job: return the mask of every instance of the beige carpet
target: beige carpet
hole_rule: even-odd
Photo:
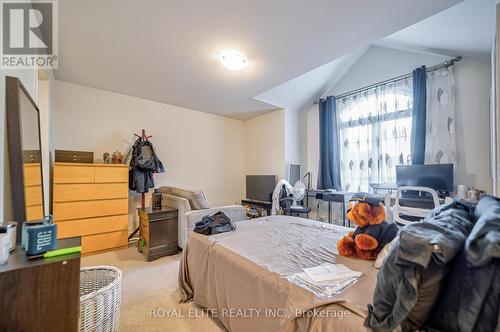
[[[178,284],[177,280],[180,255],[165,257],[148,263],[142,254],[138,253],[135,247],[96,255],[82,257],[82,266],[105,265],[111,265],[119,268],[123,274],[121,296],[122,294],[120,326],[120,331],[189,331],[218,332],[223,331],[213,319],[191,303],[185,304],[179,304],[180,295],[178,291]]]

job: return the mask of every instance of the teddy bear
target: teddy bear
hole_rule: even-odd
[[[355,257],[367,260],[375,260],[377,256],[384,246],[395,238],[398,232],[398,228],[396,224],[392,223],[390,224],[386,222],[386,214],[384,206],[382,204],[382,199],[378,196],[365,193],[357,193],[349,200],[349,209],[347,214],[347,218],[356,224],[357,228],[349,233],[338,241],[337,246],[338,251],[341,256]]]

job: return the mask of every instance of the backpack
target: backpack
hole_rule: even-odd
[[[204,216],[201,221],[196,223],[193,231],[200,234],[207,235],[211,235],[233,231],[236,229],[236,225],[222,212],[220,211],[211,216]]]

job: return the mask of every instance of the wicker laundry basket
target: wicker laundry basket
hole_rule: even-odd
[[[122,272],[114,266],[94,266],[90,267],[81,268],[80,275],[80,306],[79,331],[118,331],[119,326],[121,295],[121,284]]]

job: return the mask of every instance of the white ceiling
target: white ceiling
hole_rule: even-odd
[[[445,58],[461,55],[485,61],[490,61],[490,56],[493,43],[495,24],[494,10],[496,0],[466,0],[461,3],[380,40],[374,43],[374,46],[415,52],[419,54],[419,59],[426,54],[441,55]],[[334,87],[353,66],[357,65],[361,57],[366,53],[367,47],[346,55],[256,96],[258,100],[282,107],[294,109],[308,108],[312,101],[326,95],[332,94],[333,90],[329,91],[329,87]],[[391,70],[385,69],[389,78],[401,74],[399,73],[390,74]],[[375,49],[370,47],[371,52]]]
[[[460,55],[489,61],[494,39],[495,25],[495,6],[496,0],[465,0],[465,1],[451,8],[437,14],[394,34],[387,37],[377,44],[381,46],[423,51],[452,56]]]
[[[284,108],[296,110],[301,110],[311,102],[321,97],[326,91],[337,83],[366,52],[368,48],[363,48],[356,51],[352,52],[333,61],[310,71],[298,77],[277,86],[255,97],[255,99]]]
[[[242,119],[246,119],[277,106],[253,99],[258,95],[288,81],[417,22],[459,2],[459,0],[380,0],[376,1],[364,0],[254,0],[250,1],[234,0],[189,0],[177,1],[153,0],[147,1],[125,0],[65,0],[59,2],[59,69],[56,73],[57,79],[198,110]],[[242,72],[230,72],[216,62],[215,54],[219,48],[237,48],[247,55],[250,66]]]

